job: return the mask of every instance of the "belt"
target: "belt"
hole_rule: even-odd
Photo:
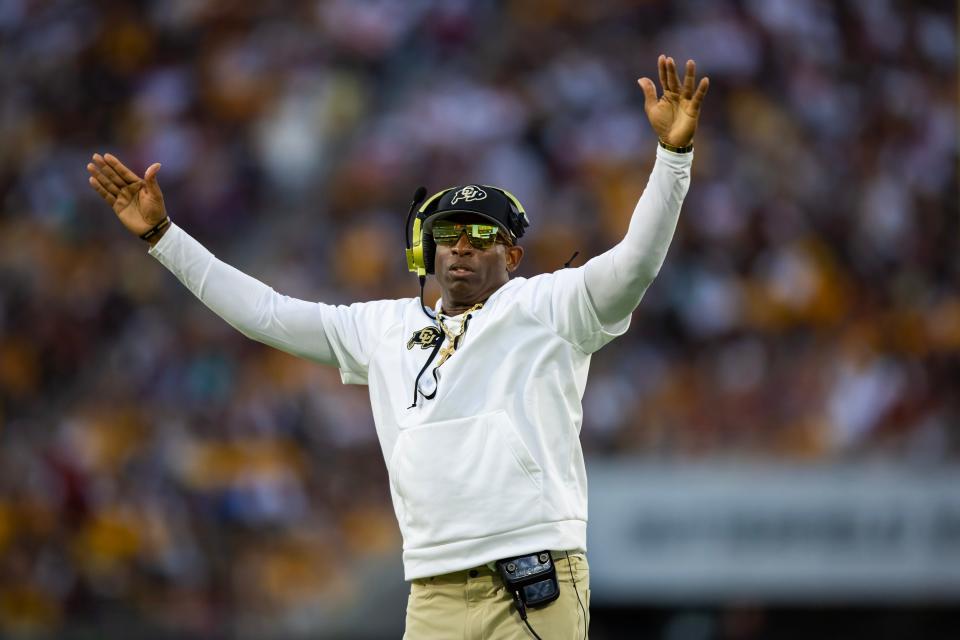
[[[499,577],[499,572],[496,567],[496,562],[492,561],[475,567],[439,575],[414,580],[413,582],[418,582],[422,584],[457,583],[465,582],[471,578],[476,578],[482,576],[494,576]],[[583,552],[578,550],[574,551],[552,550],[550,552],[552,557],[558,559],[563,559],[569,556],[583,555]]]

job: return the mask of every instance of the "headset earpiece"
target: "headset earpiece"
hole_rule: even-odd
[[[506,196],[511,205],[511,210],[510,215],[512,228],[510,230],[516,238],[520,238],[524,233],[526,228],[530,226],[529,219],[524,208],[518,199],[512,193],[501,188],[488,185],[482,185],[496,190]]]
[[[422,231],[422,220],[419,216],[413,221],[412,240],[412,246],[406,250],[406,254],[408,270],[415,273],[419,276],[424,276],[429,272],[425,270],[424,259],[424,248],[422,240],[423,236]]]
[[[419,277],[423,278],[426,274],[420,266],[423,262],[422,257],[422,248],[418,240],[420,236],[421,219],[418,216],[414,221],[413,228],[411,234],[410,223],[415,211],[423,200],[426,194],[426,187],[420,186],[416,191],[410,206],[404,228],[404,239],[406,247],[406,257],[409,270],[416,273]]]

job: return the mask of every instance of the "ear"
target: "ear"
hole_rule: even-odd
[[[510,246],[505,247],[506,267],[508,272],[512,272],[517,269],[522,259],[524,252],[523,248],[517,245]]]

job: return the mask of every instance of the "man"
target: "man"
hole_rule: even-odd
[[[293,354],[338,367],[344,383],[368,384],[375,423],[389,474],[393,504],[403,536],[405,576],[411,583],[405,638],[585,638],[589,622],[589,578],[586,557],[586,476],[580,443],[581,405],[591,354],[627,330],[632,313],[663,263],[689,182],[693,137],[709,79],[695,85],[695,62],[688,60],[682,84],[672,58],[659,56],[660,99],[650,78],[639,78],[648,118],[659,139],[656,163],[622,242],[579,268],[511,280],[525,252],[516,243],[528,223],[521,205],[508,192],[481,184],[442,191],[419,208],[408,260],[421,275],[434,272],[443,294],[432,312],[422,307],[422,299],[384,300],[337,307],[287,298],[220,261],[168,219],[156,178],[160,164],[150,165],[142,179],[112,156],[92,156],[90,185],[110,204],[126,228],[151,243],[150,253],[175,274],[206,305],[247,336]]]

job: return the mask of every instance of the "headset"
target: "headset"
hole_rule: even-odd
[[[428,274],[434,274],[436,245],[431,234],[424,232],[423,223],[430,216],[435,213],[443,196],[449,192],[463,187],[456,186],[439,191],[423,202],[427,190],[423,187],[418,188],[410,207],[404,229],[408,270],[423,278]],[[507,228],[513,239],[519,239],[530,224],[529,219],[520,201],[511,193],[503,189],[489,185],[478,185],[485,188],[494,190],[506,197],[510,205]],[[410,227],[410,221],[414,211],[420,205],[413,222],[412,233]]]

